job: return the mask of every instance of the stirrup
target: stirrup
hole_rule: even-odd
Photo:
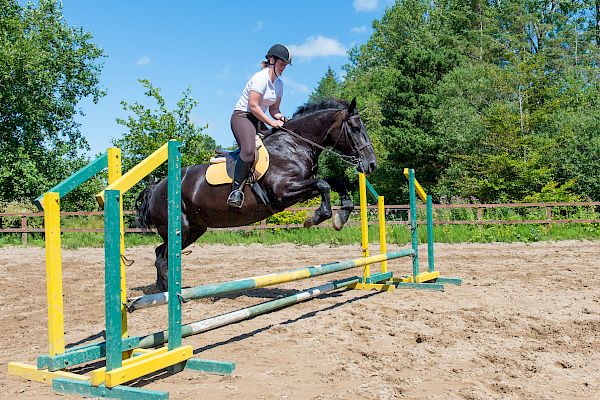
[[[236,189],[231,191],[227,200],[227,204],[232,207],[241,208],[243,204],[244,200],[244,194],[242,190],[240,189]]]

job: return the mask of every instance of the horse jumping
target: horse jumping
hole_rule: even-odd
[[[364,124],[357,112],[355,99],[349,104],[345,101],[328,99],[300,107],[282,130],[276,130],[262,140],[270,156],[270,165],[260,184],[271,204],[266,205],[256,199],[247,184],[245,188],[245,204],[239,209],[227,206],[230,185],[209,185],[205,177],[209,164],[195,165],[182,169],[181,182],[182,208],[181,223],[182,248],[186,248],[197,240],[208,228],[233,227],[246,225],[260,221],[297,203],[321,195],[321,206],[305,222],[305,226],[316,225],[331,217],[330,190],[334,190],[340,194],[341,206],[333,221],[335,229],[341,229],[346,222],[354,206],[345,186],[337,178],[325,179],[317,178],[318,159],[323,147],[330,147],[345,156],[352,156],[359,171],[370,175],[376,168],[375,154]],[[136,204],[139,225],[146,227],[155,225],[164,243],[156,248],[157,287],[160,291],[168,288],[167,237],[168,214],[167,209],[167,178],[155,185],[147,187],[139,194]]]

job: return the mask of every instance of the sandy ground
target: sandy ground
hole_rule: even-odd
[[[170,392],[170,399],[398,399],[600,399],[600,242],[564,241],[527,244],[483,244],[437,245],[436,261],[444,276],[462,276],[464,286],[448,286],[445,292],[402,290],[384,293],[357,291],[338,292],[227,327],[185,339],[183,343],[193,345],[199,357],[237,362],[234,376],[224,377],[188,372],[171,375],[165,373],[142,380],[135,385]],[[49,386],[6,375],[8,361],[35,363],[36,356],[47,352],[44,250],[36,248],[0,248],[1,293],[0,302],[0,397],[14,399],[56,399]],[[234,279],[360,256],[359,246],[297,246],[293,245],[233,247],[193,245],[191,254],[184,256],[184,283],[191,286]],[[103,249],[63,250],[66,343],[94,341],[103,333]],[[318,285],[329,280],[361,273],[357,270],[223,297],[189,302],[184,307],[184,322],[190,322]],[[154,292],[153,248],[140,247],[127,250],[127,257],[136,261],[128,270],[129,296]],[[130,332],[140,335],[166,328],[166,307],[142,310],[130,315]],[[390,263],[398,275],[411,271],[408,258]]]

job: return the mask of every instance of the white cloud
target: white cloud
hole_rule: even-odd
[[[140,66],[147,65],[151,63],[151,59],[147,56],[144,56],[140,58],[136,61],[136,64]]]
[[[354,0],[353,4],[354,8],[357,12],[365,12],[372,11],[376,10],[378,6],[379,0]]]
[[[365,25],[363,25],[358,27],[354,27],[349,31],[352,33],[358,34],[363,33],[367,31],[367,26]]]
[[[301,94],[308,94],[309,92],[309,88],[305,85],[297,82],[287,77],[283,76],[281,78],[284,83],[284,96],[286,92],[287,93],[292,95],[300,93]]]
[[[306,59],[310,59],[315,57],[336,56],[346,56],[347,49],[339,42],[335,39],[322,36],[312,36],[307,38],[303,44],[299,45],[290,45],[289,47],[292,53],[292,56]]]
[[[263,29],[264,25],[263,21],[259,21],[261,20],[257,21],[256,22],[252,28],[253,31],[258,32],[256,31],[261,31]]]

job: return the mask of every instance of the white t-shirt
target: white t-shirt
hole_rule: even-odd
[[[267,113],[269,107],[276,102],[277,98],[281,98],[283,94],[283,83],[279,77],[276,77],[275,81],[271,82],[269,75],[269,68],[265,68],[255,74],[247,83],[234,109],[239,111],[250,112],[249,105],[249,96],[251,91],[261,94],[261,99],[258,104],[265,114]]]

